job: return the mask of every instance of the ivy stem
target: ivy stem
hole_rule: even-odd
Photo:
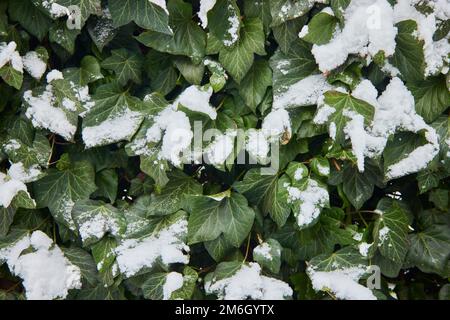
[[[249,252],[250,242],[251,232],[248,237],[247,243],[245,256],[243,261],[244,263],[247,259]]]
[[[260,234],[259,233],[255,234],[257,235],[257,239],[259,244],[262,244],[264,242]]]
[[[337,162],[336,159],[334,159],[333,157],[332,162],[335,167],[337,171],[341,171],[341,168]]]
[[[368,224],[367,223],[363,217],[360,210],[359,212],[358,210],[358,214],[360,218],[364,224],[366,228],[368,228]]]
[[[55,142],[55,136],[53,133],[50,138],[52,142],[51,146],[51,150],[47,163],[48,167],[49,166],[53,163],[50,163],[51,159],[52,159],[53,153]]]

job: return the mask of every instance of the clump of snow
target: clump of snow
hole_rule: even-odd
[[[207,13],[213,8],[216,3],[217,0],[201,0],[200,3],[200,8],[198,14],[198,16],[201,22],[201,26],[205,29],[206,28],[208,24]]]
[[[324,166],[319,163],[317,165],[318,172],[322,175],[324,176],[328,176],[330,174],[330,170],[329,166],[324,165]]]
[[[335,140],[336,138],[336,129],[337,131],[336,124],[333,122],[332,121],[329,125],[328,131],[329,129],[329,135],[332,140]]]
[[[303,38],[308,35],[309,31],[309,29],[308,25],[304,25],[298,35],[299,38]]]
[[[316,114],[313,120],[314,123],[319,124],[325,124],[328,120],[330,116],[336,112],[335,108],[328,105],[324,102],[324,95],[317,100],[318,108]]]
[[[383,150],[389,135],[394,133],[398,130],[409,131],[415,133],[425,130],[425,138],[428,143],[417,148],[406,157],[397,163],[392,165],[387,168],[387,178],[392,179],[416,172],[426,167],[439,152],[439,146],[436,131],[423,120],[415,111],[415,103],[412,95],[399,78],[393,78],[383,93],[378,99],[378,104],[376,108],[373,122],[371,130],[371,134],[376,137],[369,140],[368,146],[369,154],[373,151],[377,153]]]
[[[228,17],[228,21],[229,27],[227,31],[227,32],[230,37],[230,39],[225,39],[223,42],[225,46],[230,47],[235,44],[238,40],[239,36],[238,34],[240,23],[240,19],[238,15],[236,14],[235,10],[231,4],[228,8],[231,12],[235,12],[232,16]]]
[[[250,263],[248,265],[244,263],[241,267],[233,276],[217,281],[213,278],[212,281],[205,283],[205,292],[208,294],[215,294],[221,300],[244,300],[248,299],[261,300],[281,300],[289,298],[292,296],[293,292],[287,283],[280,280],[261,275],[261,268],[259,264],[255,263]]]
[[[53,88],[51,85],[47,85],[45,91],[41,94],[37,96],[33,96],[32,91],[30,90],[24,92],[23,97],[24,101],[29,105],[25,114],[32,122],[34,127],[47,129],[59,135],[68,140],[72,139],[76,131],[76,126],[71,123],[62,109],[54,107],[55,97],[53,94]]]
[[[419,0],[399,0],[394,7],[394,19],[395,23],[406,20],[412,20],[416,21],[418,28],[418,39],[424,41],[424,55],[426,63],[425,76],[433,75],[441,71],[444,65],[444,61],[448,63],[448,56],[450,52],[450,45],[447,38],[444,38],[438,41],[432,40],[437,28],[436,24],[438,19],[444,21],[450,18],[450,4],[446,1],[427,1],[426,3],[433,9],[431,13],[427,14],[423,14],[416,9],[415,5],[419,4]]]
[[[42,7],[46,9],[50,14],[53,19],[54,19],[70,15],[70,12],[68,8],[59,4],[54,1],[56,0],[45,0],[41,2],[42,6]]]
[[[42,175],[42,171],[39,166],[40,165],[32,165],[32,166],[28,168],[24,168],[24,166],[22,162],[17,162],[19,163],[12,163],[9,169],[8,170],[8,174],[13,180],[17,180],[22,182],[24,183],[28,183],[34,181],[39,177]]]
[[[364,157],[374,158],[381,155],[387,143],[389,136],[399,131],[406,131],[417,133],[423,132],[428,143],[417,148],[405,158],[387,168],[386,178],[393,179],[422,170],[432,161],[439,151],[438,138],[435,129],[428,125],[415,111],[414,97],[399,78],[393,78],[379,98],[377,90],[369,80],[364,80],[352,91],[352,96],[373,105],[375,111],[373,121],[369,126],[365,126],[363,116],[349,110],[343,110],[343,115],[349,120],[344,127],[345,136],[352,142],[352,150],[357,159],[358,170],[364,171]],[[319,107],[313,121],[318,124],[324,124],[335,111],[333,107],[326,105],[322,96],[319,100]],[[335,137],[335,123],[333,133],[330,129],[330,137]]]
[[[217,116],[217,112],[209,103],[213,91],[212,87],[203,88],[196,85],[192,85],[184,90],[177,98],[173,103],[175,109],[180,105],[181,105],[188,109],[193,111],[207,114],[212,120],[215,120]]]
[[[82,133],[83,141],[88,148],[100,145],[104,145],[118,141],[127,139],[135,133],[142,121],[142,115],[138,112],[132,111],[128,108],[125,108],[122,112],[111,116],[96,126],[86,127],[83,128]]]
[[[108,232],[114,235],[118,235],[120,228],[119,222],[115,219],[110,216],[108,211],[99,211],[93,216],[83,217],[83,215],[80,215],[77,220],[78,224],[78,230],[82,240],[83,241],[94,238],[95,239],[100,239]]]
[[[352,144],[352,151],[355,156],[357,160],[357,166],[359,171],[362,172],[364,171],[364,158],[366,146],[366,132],[364,128],[364,119],[362,115],[347,110],[343,114],[351,119],[346,125],[344,128],[344,132],[347,138],[349,138]]]
[[[11,152],[17,150],[21,148],[21,144],[15,139],[10,139],[7,143],[3,145],[4,150],[7,152]]]
[[[260,163],[264,164],[267,160],[270,149],[269,143],[266,138],[264,134],[261,130],[251,129],[247,131],[246,149],[250,156],[257,160]]]
[[[363,234],[364,233],[355,232],[352,237],[354,240],[358,241],[358,242],[362,240]]]
[[[181,153],[187,149],[190,146],[193,136],[189,119],[184,112],[176,111],[170,106],[169,106],[158,114],[154,119],[154,123],[152,127],[149,128],[146,134],[146,138],[148,142],[159,142],[162,138],[162,143],[161,150],[159,154],[159,158],[171,161],[176,167],[182,164],[182,157]]]
[[[21,73],[23,73],[23,63],[19,53],[16,51],[17,45],[14,41],[12,41],[7,44],[5,42],[1,42],[0,45],[0,68],[1,68],[8,63],[10,63],[13,68]]]
[[[297,224],[301,227],[307,225],[311,223],[320,215],[321,209],[327,205],[329,201],[329,195],[327,189],[319,185],[318,182],[309,178],[305,189],[301,190],[298,188],[290,186],[287,186],[288,196],[288,202],[291,203],[296,201],[300,201],[299,211],[293,213],[297,219]]]
[[[46,79],[47,83],[50,83],[55,80],[59,80],[64,79],[63,73],[58,70],[54,69],[53,69],[46,75]]]
[[[177,272],[171,272],[166,275],[166,280],[163,286],[163,300],[169,300],[173,292],[179,289],[183,286],[184,278],[183,280],[183,275]]]
[[[84,109],[79,115],[79,116],[83,118],[95,105],[95,103],[92,99],[89,93],[89,87],[88,85],[82,86],[77,85],[71,81],[70,84],[74,94],[77,99],[81,104]]]
[[[7,177],[4,173],[0,172],[0,207],[8,208],[16,195],[20,192],[26,192],[29,196],[26,186],[22,181]]]
[[[46,75],[47,84],[43,92],[35,96],[33,95],[33,91],[29,90],[25,91],[23,95],[23,100],[27,108],[25,115],[31,120],[34,127],[47,129],[52,132],[60,135],[67,140],[72,140],[77,128],[76,123],[76,118],[78,115],[83,116],[95,104],[91,99],[88,86],[78,86],[70,80],[69,84],[75,97],[70,99],[66,97],[62,97],[56,98],[52,81],[64,80],[63,74],[57,70],[52,70]],[[82,105],[80,109],[78,105]]]
[[[318,99],[327,91],[328,91],[334,88],[328,83],[323,75],[320,74],[316,75],[312,75],[305,78],[288,87],[288,89],[284,92],[279,94],[275,94],[274,97],[273,107],[275,109],[292,107],[313,105],[317,104]]]
[[[273,257],[271,253],[271,247],[269,243],[265,242],[261,244],[254,248],[253,253],[254,255],[258,255],[270,261],[273,260]]]
[[[216,166],[224,163],[234,150],[234,141],[236,136],[236,132],[230,129],[227,133],[216,136],[215,140],[205,148],[204,152],[205,156],[206,163],[211,164]]]
[[[283,75],[287,75],[289,72],[289,68],[291,64],[290,60],[284,59],[278,61],[275,67],[277,71],[280,71]],[[287,88],[282,88],[285,89]]]
[[[357,54],[364,57],[366,56],[373,57],[379,52],[383,51],[386,57],[393,55],[396,47],[395,38],[397,33],[397,29],[394,25],[394,10],[387,0],[361,0],[357,1],[351,1],[344,13],[345,24],[342,30],[338,30],[333,36],[332,40],[328,43],[323,45],[313,45],[312,52],[322,72],[328,72],[343,64],[350,54]]]
[[[305,177],[307,173],[308,172],[304,172],[307,171],[302,167],[300,167],[296,169],[294,173],[294,179],[298,181]]]
[[[21,73],[23,73],[23,61],[21,57],[17,51],[16,51],[11,55],[11,59],[10,61],[12,68]]]
[[[333,10],[332,11],[331,7],[326,6],[328,7],[323,8],[320,13],[324,13],[327,14],[331,16],[335,16]]]
[[[46,62],[41,59],[36,51],[30,51],[22,58],[23,60],[23,64],[26,71],[34,78],[39,80],[45,72],[47,67],[47,66]]]
[[[281,108],[280,109],[272,110],[264,119],[262,125],[262,131],[265,137],[271,142],[277,141],[279,139],[284,135],[287,134],[290,139],[291,135],[292,135],[291,130],[291,124],[289,114],[285,109]]]
[[[312,283],[314,290],[319,291],[331,291],[338,299],[353,300],[376,300],[376,298],[370,289],[358,283],[358,282],[365,272],[365,268],[361,267],[356,267],[337,270],[327,272],[325,271],[317,271],[310,266],[307,271]]]
[[[398,68],[395,67],[388,62],[386,60],[385,62],[381,69],[384,72],[388,74],[392,77],[396,77],[401,75],[401,73]]]
[[[161,230],[156,234],[139,239],[127,239],[121,242],[115,250],[117,257],[117,262],[120,270],[126,277],[130,277],[136,274],[144,268],[151,268],[155,263],[157,259],[161,259],[162,263],[166,265],[174,263],[180,263],[187,264],[189,260],[189,256],[185,253],[189,251],[189,247],[183,241],[187,233],[187,219],[181,219],[173,224]]]
[[[6,261],[12,273],[17,276],[23,279],[23,285],[26,291],[26,297],[30,300],[48,300],[60,298],[66,298],[70,289],[80,289],[82,285],[81,280],[81,273],[80,269],[69,261],[58,246],[53,244],[51,239],[47,235],[41,231],[34,231],[31,235],[27,235],[11,246],[6,248],[0,249],[0,260]],[[20,254],[25,250],[31,247],[34,251],[28,253]]]
[[[365,242],[363,242],[359,244],[358,247],[360,253],[363,257],[367,257],[369,249],[370,249],[373,244],[369,244]]]

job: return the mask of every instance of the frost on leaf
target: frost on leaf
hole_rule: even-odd
[[[130,96],[125,92],[122,91],[118,84],[114,83],[105,85],[99,88],[93,98],[95,102],[95,106],[89,110],[84,119],[82,132],[83,140],[88,148],[92,147],[105,145],[125,140],[130,140],[137,130],[143,119],[143,115],[138,111],[142,102],[138,99]]]
[[[60,248],[52,242],[52,241],[46,234],[41,231],[36,231],[31,234],[26,235],[13,244],[0,249],[0,261],[5,261],[13,274],[23,279],[23,285],[26,291],[26,297],[30,300],[50,300],[60,298],[66,298],[70,289],[80,289],[82,284],[81,281],[81,272],[79,268],[71,263],[64,255]],[[31,247],[32,251],[27,250]]]
[[[107,233],[115,236],[119,236],[125,233],[126,227],[126,222],[123,213],[114,207],[101,201],[86,200],[76,202],[72,210],[72,216],[75,222],[84,245],[88,245],[99,240]]]

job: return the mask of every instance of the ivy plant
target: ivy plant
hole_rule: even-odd
[[[0,299],[450,299],[450,104],[449,45],[450,6],[446,1],[364,0],[3,0],[0,5]]]

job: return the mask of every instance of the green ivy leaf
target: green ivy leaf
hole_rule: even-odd
[[[72,217],[79,232],[85,246],[89,246],[102,238],[107,233],[118,237],[124,234],[126,229],[126,220],[121,211],[114,207],[101,201],[89,200],[81,200],[76,202],[72,210]]]
[[[359,266],[363,265],[367,265],[367,261],[362,257],[358,251],[350,247],[346,247],[335,252],[330,255],[326,254],[319,255],[310,260],[309,263],[312,268],[317,271],[323,271],[328,272],[341,269],[345,269]]]
[[[74,223],[71,214],[72,209],[76,201],[86,199],[96,190],[94,175],[95,177],[93,166],[88,162],[81,161],[72,163],[65,170],[60,170],[52,168],[47,171],[47,176],[33,184],[33,188],[36,202],[39,207],[48,207],[54,218],[59,222],[74,230]]]
[[[0,68],[0,77],[9,85],[17,89],[18,91],[21,88],[23,80],[23,73],[13,68],[11,65],[8,64]]]
[[[80,30],[76,29],[69,29],[65,22],[61,21],[52,25],[49,30],[49,40],[54,43],[58,45],[68,52],[71,56],[75,50],[75,43],[76,39],[80,33]]]
[[[202,186],[194,179],[188,176],[181,171],[175,170],[169,173],[169,182],[162,190],[159,194],[152,194],[149,198],[147,203],[142,208],[148,216],[153,215],[166,215],[177,211],[185,206],[187,195],[198,195],[202,193]]]
[[[254,60],[254,53],[261,55],[265,55],[266,53],[264,47],[264,33],[262,24],[260,20],[253,18],[246,20],[243,27],[242,27],[239,41],[235,46],[229,49],[223,48],[219,53],[219,60],[226,70],[229,72],[236,82],[240,83],[241,81],[250,69]]]
[[[240,95],[244,98],[246,105],[250,107],[254,113],[256,109],[263,99],[267,89],[272,83],[272,72],[267,61],[263,60],[259,60],[261,61],[256,61],[243,79],[241,85],[239,89]]]
[[[263,268],[267,268],[271,272],[275,274],[279,272],[281,264],[281,254],[282,248],[278,241],[274,239],[269,239],[264,242],[260,244],[253,249],[253,254],[254,260],[260,264]]]
[[[220,0],[215,3],[213,8],[207,13],[208,23],[208,27],[213,36],[221,42],[224,46],[229,47],[233,46],[236,42],[238,40],[240,28],[241,28],[240,11],[235,0]]]
[[[109,7],[115,28],[121,26],[133,21],[142,28],[167,34],[173,34],[168,24],[168,14],[159,6],[147,0],[108,0]]]
[[[407,81],[421,80],[424,78],[425,62],[423,50],[423,41],[418,40],[415,34],[417,31],[417,23],[412,20],[406,20],[399,23],[395,26],[399,29],[396,38],[396,49],[394,54],[390,60],[395,67],[399,69],[402,78]]]
[[[279,46],[281,51],[286,54],[288,53],[292,45],[298,42],[298,35],[301,29],[307,20],[307,16],[306,16],[296,18],[296,19],[289,20],[283,23],[278,26],[272,28],[273,34]]]
[[[190,244],[206,241],[214,240],[223,234],[226,240],[236,247],[240,246],[243,241],[252,227],[255,216],[255,212],[249,207],[246,198],[237,193],[232,192],[224,196],[221,200],[214,198],[222,195],[210,196],[193,196],[189,198],[188,209],[190,213],[188,228],[188,238]]]
[[[108,58],[101,62],[101,66],[106,69],[114,71],[117,77],[118,82],[123,85],[127,84],[128,81],[131,80],[136,83],[141,84],[141,71],[143,62],[142,58],[139,54],[123,49],[111,50],[112,55]]]
[[[345,164],[343,171],[343,190],[348,199],[356,209],[360,209],[367,200],[370,199],[373,193],[375,185],[380,183],[380,171],[378,167],[374,165],[370,164],[366,164],[364,172],[360,173],[357,167],[350,164]]]
[[[88,113],[83,121],[83,140],[88,147],[100,146],[109,144],[123,140],[130,140],[137,130],[144,117],[138,112],[143,103],[138,98],[130,96],[127,92],[122,91],[117,82],[100,86],[93,97],[95,105]],[[108,125],[114,126],[122,121],[129,122],[125,128],[111,133],[112,128],[108,128]]]
[[[422,116],[426,122],[431,122],[437,119],[441,113],[447,109],[450,105],[450,94],[446,84],[444,75],[436,77],[428,78],[427,80],[412,82],[408,84],[408,88],[415,98],[415,108],[418,114]]]
[[[303,15],[309,11],[314,5],[314,1],[306,1],[284,0],[271,0],[272,27],[277,26],[287,21],[298,17]]]
[[[432,225],[424,230],[410,235],[410,240],[411,246],[408,252],[407,259],[425,273],[433,273],[444,274],[444,269],[450,256],[450,227],[443,225]]]
[[[430,193],[429,200],[439,209],[445,212],[448,208],[449,202],[449,191],[444,189],[437,189],[435,190],[434,190]]]
[[[170,13],[169,18],[170,22],[173,27],[173,34],[168,34],[163,32],[151,31],[146,31],[140,34],[136,39],[143,44],[156,50],[176,55],[184,55],[192,58],[198,62],[205,54],[206,44],[206,33],[191,19],[192,15],[192,5],[181,0],[170,0],[168,3],[168,9]]]
[[[312,46],[304,41],[298,39],[291,43],[289,50],[285,53],[278,49],[270,59],[270,64],[273,71],[273,83],[274,95],[275,97],[288,89],[292,85],[317,71],[317,66],[314,58],[310,50]]]
[[[408,218],[403,207],[398,204],[397,202],[384,198],[378,204],[377,208],[381,213],[374,226],[373,233],[374,242],[378,247],[383,256],[397,264],[402,264],[408,251],[408,225],[409,227]]]
[[[301,38],[306,41],[313,44],[320,45],[328,43],[332,37],[338,22],[335,16],[329,14],[325,12],[320,12],[314,16],[308,24],[307,34],[301,37]]]
[[[251,169],[246,174],[243,180],[244,181],[236,182],[233,186],[236,190],[244,195],[252,205],[256,205],[260,207],[264,214],[270,213],[271,218],[276,222],[279,227],[282,227],[285,223],[290,213],[290,209],[287,203],[287,196],[285,192],[282,192],[282,186],[285,181],[279,179],[277,175],[261,175],[258,169]]]
[[[96,268],[98,271],[103,283],[108,286],[112,285],[117,272],[114,272],[114,268],[117,268],[116,261],[116,255],[114,250],[117,246],[117,240],[112,237],[107,236],[102,238],[101,240],[95,243],[91,247],[92,255],[96,265]]]
[[[80,64],[80,68],[73,68],[65,69],[63,73],[66,80],[73,81],[82,86],[86,85],[100,79],[105,78],[101,72],[100,64],[96,58],[92,56],[88,55],[81,60]]]
[[[80,268],[81,273],[82,277],[85,281],[91,285],[94,285],[98,283],[97,273],[97,269],[93,259],[91,255],[86,251],[80,248],[76,247],[71,247],[67,248],[61,247],[65,257],[73,264]]]
[[[71,6],[76,6],[80,9],[81,17],[81,21],[82,27],[84,24],[91,14],[97,14],[101,13],[101,0],[58,0],[58,4],[68,7]]]
[[[11,225],[12,225],[17,208],[10,206],[8,208],[0,207],[0,238],[1,238],[5,237],[8,233]]]
[[[348,111],[356,113],[363,116],[365,124],[369,125],[373,118],[374,112],[374,107],[362,100],[354,98],[354,97],[348,94],[335,91],[329,91],[324,94],[325,100],[324,99],[325,104],[335,109],[335,111],[330,116],[327,121],[327,123],[335,123],[336,127],[336,134],[335,141],[338,143],[343,144],[345,140],[344,128],[345,128],[346,123],[351,119],[343,114]]]
[[[40,40],[44,38],[48,32],[51,26],[51,19],[49,18],[42,12],[29,0],[14,0],[13,4],[12,1],[8,7],[8,10],[12,20],[17,21],[29,32]]]

